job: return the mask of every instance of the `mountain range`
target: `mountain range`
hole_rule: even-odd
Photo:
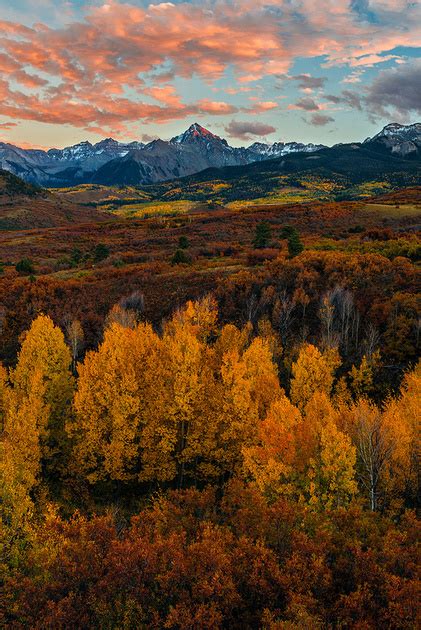
[[[257,142],[247,147],[232,147],[224,140],[196,123],[184,132],[168,141],[158,139],[146,144],[141,142],[121,143],[109,137],[93,145],[87,141],[62,149],[50,149],[46,151],[33,149],[23,149],[8,143],[0,143],[0,168],[20,177],[27,182],[47,187],[71,186],[82,183],[94,183],[110,185],[148,185],[193,175],[210,168],[240,167],[269,160],[277,160],[303,154],[321,154],[326,157],[326,152],[334,151],[333,157],[342,146],[346,152],[350,148],[359,148],[384,157],[397,158],[403,162],[421,160],[421,122],[410,125],[389,124],[377,134],[361,143],[340,144],[330,148],[325,145],[305,144],[294,142],[269,144]],[[290,167],[293,162],[286,160]]]

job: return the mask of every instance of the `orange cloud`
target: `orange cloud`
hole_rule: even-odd
[[[57,29],[38,23],[31,28],[11,22],[0,22],[0,93],[3,115],[18,119],[70,124],[87,129],[99,128],[122,133],[132,121],[161,122],[179,119],[192,114],[226,115],[239,110],[229,103],[200,99],[197,103],[186,104],[170,83],[174,77],[198,77],[208,82],[220,79],[229,67],[233,71],[236,84],[225,92],[247,89],[236,86],[260,80],[263,76],[277,76],[287,73],[296,57],[324,56],[327,65],[344,64],[355,67],[380,63],[386,59],[383,53],[399,45],[417,46],[421,40],[421,5],[407,0],[371,0],[370,10],[377,11],[381,18],[375,28],[350,8],[350,0],[327,0],[322,3],[306,0],[295,3],[284,0],[198,0],[176,4],[169,2],[152,4],[145,8],[112,1],[99,7],[88,7],[85,19]],[[261,101],[248,112],[253,113],[268,111],[278,106],[274,101]],[[399,11],[399,29],[395,25]],[[15,82],[23,87],[17,91]],[[25,88],[36,92],[27,94]]]
[[[244,109],[244,111],[246,111],[250,113],[261,113],[265,112],[270,111],[279,107],[278,103],[274,101],[265,101],[261,102],[256,102],[251,109]]]

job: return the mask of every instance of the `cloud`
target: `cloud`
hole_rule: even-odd
[[[363,80],[361,78],[363,74],[363,70],[356,70],[352,72],[340,82],[346,84],[350,84],[359,83]]]
[[[295,75],[290,76],[288,75],[280,75],[278,78],[282,80],[289,80],[297,82],[298,88],[304,91],[311,91],[315,89],[323,88],[327,80],[327,77],[315,77],[306,73]]]
[[[335,122],[334,120],[331,116],[317,113],[316,113],[312,115],[310,119],[309,124],[316,126],[324,126],[330,123]]]
[[[237,112],[238,108],[225,102],[211,101],[207,99],[203,99],[197,103],[197,106],[191,109],[196,109],[199,113],[203,113],[221,115],[232,114]]]
[[[263,137],[271,134],[275,132],[276,128],[267,124],[256,122],[236,121],[232,120],[225,128],[225,132],[231,137],[246,141],[251,140],[253,136],[256,137]]]
[[[354,91],[350,90],[343,90],[340,95],[325,95],[325,99],[334,104],[344,104],[349,107],[361,111],[363,110],[363,97],[359,94]]]
[[[68,23],[53,27],[39,22],[30,27],[10,21],[0,21],[0,95],[3,114],[16,119],[68,124],[85,129],[99,128],[121,133],[133,122],[161,122],[181,119],[192,114],[228,115],[236,110],[230,103],[202,100],[187,104],[172,84],[177,79],[199,78],[209,84],[226,76],[233,76],[234,88],[268,77],[286,76],[297,58],[323,57],[328,65],[368,66],[397,58],[389,52],[399,46],[418,46],[421,39],[421,4],[410,0],[355,0],[352,7],[348,0],[327,0],[323,3],[306,0],[295,2],[284,0],[210,0],[132,4],[111,0],[106,4],[86,3],[82,19],[67,15]],[[302,73],[292,77],[302,91],[322,88],[326,79]],[[308,106],[310,101],[303,100],[297,107],[306,111],[317,111]],[[375,28],[370,20],[375,18]]]
[[[0,129],[7,130],[11,129],[17,126],[17,123],[13,122],[3,122],[5,123],[0,123]]]
[[[293,105],[289,106],[289,109],[302,109],[306,111],[316,111],[320,109],[320,106],[316,103],[314,99],[310,97],[303,97]]]
[[[374,120],[379,117],[390,118],[405,122],[414,114],[421,115],[421,60],[414,60],[392,69],[382,70],[369,85],[365,86],[358,92],[350,90],[343,90],[340,95],[326,95],[325,99],[334,104],[343,104],[351,108],[366,111],[369,115],[370,119]]]
[[[246,108],[245,107],[243,111],[253,114],[261,113],[265,112],[270,111],[279,107],[278,103],[274,101],[265,101],[263,102],[256,102],[253,106],[253,107],[248,109]]]
[[[350,67],[360,67],[358,66],[372,67],[377,64],[382,63],[393,60],[397,62],[402,60],[401,56],[393,55],[385,55],[373,54],[369,54],[355,59],[350,59],[348,63]]]
[[[141,135],[141,141],[145,143],[149,143],[157,139],[157,136],[151,135],[145,133]]]
[[[403,118],[407,117],[414,113],[421,115],[421,60],[414,60],[413,62],[400,66],[397,68],[381,71],[378,75],[367,88],[366,94],[364,99],[365,105],[369,112],[375,115],[386,117],[393,115]]]

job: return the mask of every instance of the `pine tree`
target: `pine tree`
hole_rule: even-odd
[[[298,231],[294,229],[292,229],[288,238],[287,245],[288,243],[288,253],[290,258],[293,258],[297,256],[304,250],[304,246],[300,239]]]
[[[271,227],[269,223],[265,221],[262,221],[257,224],[255,232],[255,236],[253,242],[254,248],[259,249],[267,247],[271,238]]]

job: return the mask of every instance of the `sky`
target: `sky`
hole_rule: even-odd
[[[334,143],[364,140],[392,121],[407,124],[421,121],[421,1],[399,0],[198,0],[165,2],[136,0],[125,1],[41,0],[0,0],[0,140],[24,147],[59,148],[85,140],[96,142],[108,136],[121,141],[169,139],[196,121],[236,146],[246,146],[256,141],[292,141]]]

